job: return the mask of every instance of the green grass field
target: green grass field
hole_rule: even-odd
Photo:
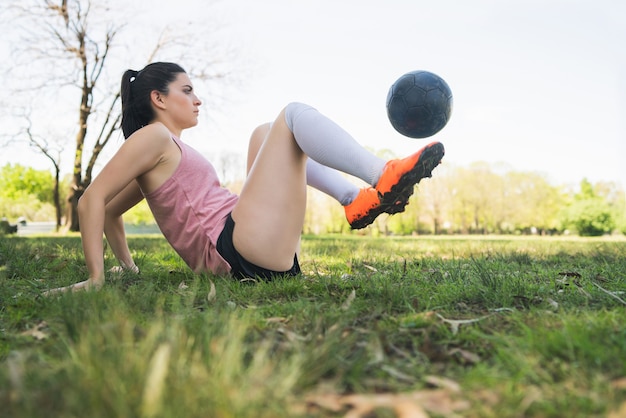
[[[41,291],[86,279],[79,237],[0,237],[0,415],[10,417],[432,417],[618,417],[626,415],[626,240],[610,239],[477,237],[370,238],[354,236],[304,237],[301,278],[243,284],[224,277],[194,276],[161,237],[138,236],[128,239],[141,275],[127,274],[109,281],[101,291],[42,297]],[[115,265],[109,255],[107,268]]]

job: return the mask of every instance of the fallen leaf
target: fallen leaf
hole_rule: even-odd
[[[463,363],[475,364],[480,362],[481,361],[480,357],[476,354],[469,351],[458,348],[453,348],[455,349],[451,349],[448,353],[449,356],[453,356],[457,355],[465,362]]]
[[[403,401],[395,404],[394,409],[397,414],[398,418],[428,418],[429,416],[424,409],[420,406],[416,404],[409,401]]]
[[[555,311],[558,310],[559,306],[558,302],[557,302],[551,298],[547,298],[547,301],[550,305]]]
[[[373,337],[368,345],[369,350],[370,349],[372,360],[370,360],[369,364],[378,364],[383,362],[385,358],[385,354],[380,340],[378,337]]]
[[[414,377],[401,372],[391,366],[383,365],[380,369],[386,372],[391,376],[399,380],[406,381],[404,382],[412,383],[416,381],[416,378]]]
[[[356,292],[355,289],[353,289],[348,297],[344,302],[342,305],[341,309],[344,310],[344,311],[349,309],[356,296]]]
[[[580,273],[576,272],[566,271],[564,272],[559,272],[558,274],[562,276],[569,277],[581,278],[582,277]]]
[[[216,289],[214,283],[210,280],[209,279],[210,285],[210,290],[207,296],[207,299],[209,303],[212,303],[216,298]]]
[[[453,335],[456,335],[461,324],[462,325],[469,324],[478,322],[487,318],[492,315],[487,315],[479,318],[462,320],[453,320],[445,318],[436,312],[437,317],[438,317],[444,322],[449,324],[451,328]]]
[[[284,327],[280,327],[276,330],[286,336],[289,341],[309,341],[311,338],[308,336],[302,336]]]
[[[595,276],[595,280],[599,282],[605,283],[608,282],[608,279],[605,277],[599,274]]]
[[[490,311],[492,311],[497,313],[502,312],[515,312],[515,309],[507,307],[503,307],[501,308],[495,308]]]
[[[438,389],[434,390],[424,390],[406,393],[351,394],[347,395],[331,394],[321,394],[309,396],[306,400],[308,407],[315,406],[338,414],[348,408],[344,418],[363,418],[371,416],[379,409],[384,408],[392,410],[397,418],[428,418],[430,413],[446,416],[454,416],[455,413],[468,409],[470,405],[469,401],[456,399],[456,392],[445,389]]]
[[[477,401],[486,405],[494,406],[500,402],[500,395],[496,392],[492,390],[488,389],[483,389],[472,393],[472,397],[474,401]]]
[[[399,397],[393,394],[358,394],[345,396],[343,404],[353,408],[345,414],[345,418],[364,418],[370,416],[376,409],[383,408],[391,409],[396,413],[398,418],[428,418],[429,416],[424,409],[418,404],[409,399]]]
[[[338,395],[334,394],[321,394],[311,398],[307,401],[310,405],[314,405],[323,409],[333,412],[339,412],[343,409],[344,405],[342,401],[342,397]]]
[[[41,321],[41,322],[34,326],[33,328],[24,331],[19,335],[25,336],[29,336],[34,338],[37,340],[42,340],[47,339],[49,335],[45,332],[44,331],[48,326],[46,322],[45,321]]]
[[[626,377],[622,377],[611,381],[610,386],[615,389],[622,390],[626,390]]]
[[[425,377],[425,382],[434,387],[448,389],[453,392],[461,392],[461,387],[457,382],[452,380],[448,378],[438,376],[430,375]]]
[[[621,404],[621,405],[618,410],[611,411],[607,417],[608,418],[622,418],[626,417],[626,401]]]
[[[266,321],[268,323],[287,323],[290,319],[291,318],[283,317],[269,317],[271,318],[267,318]]]

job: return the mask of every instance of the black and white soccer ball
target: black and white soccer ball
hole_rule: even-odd
[[[453,97],[450,87],[440,76],[427,71],[419,70],[406,73],[395,81],[389,90],[386,104],[388,117],[392,125],[400,134],[412,138],[424,138],[432,136],[441,130],[448,122],[452,113]]]

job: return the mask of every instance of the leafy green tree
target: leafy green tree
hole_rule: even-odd
[[[141,201],[141,202],[124,214],[124,222],[129,224],[138,225],[150,225],[155,224],[154,216],[153,216],[147,203],[145,200]]]
[[[626,193],[622,190],[620,198],[615,202],[614,209],[615,219],[616,223],[616,227],[621,233],[626,235]]]
[[[600,199],[596,198],[594,199],[587,199],[575,201],[567,210],[567,224],[572,227],[582,236],[600,236],[611,232],[615,226],[611,210],[606,203]]]
[[[0,169],[0,217],[6,217],[13,221],[17,218],[23,216],[32,221],[49,220],[54,218],[53,192],[55,182],[51,172],[44,170],[38,170],[20,165],[7,164]]]
[[[612,215],[615,222],[616,230],[626,234],[626,192],[622,185],[615,182],[599,182],[594,185],[594,192],[599,196],[605,199],[612,211]]]
[[[32,196],[42,202],[53,203],[53,198],[54,178],[50,172],[45,170],[37,170],[17,164],[8,164],[0,169],[0,196],[4,199],[13,200],[25,196]]]
[[[497,205],[502,188],[502,178],[491,170],[489,164],[482,162],[477,162],[472,164],[467,168],[460,169],[455,176],[455,183],[457,187],[455,190],[455,210],[461,221],[461,228],[464,232],[475,233],[486,233],[495,231],[496,219],[494,209]]]
[[[582,236],[599,236],[611,232],[615,227],[614,213],[612,208],[605,198],[599,195],[592,184],[586,178],[581,181],[579,192],[575,195],[572,204],[565,210],[564,219],[564,224],[568,227],[572,227]]]
[[[512,171],[505,174],[506,189],[507,219],[514,229],[523,232],[535,227],[538,231],[557,230],[559,225],[558,218],[561,209],[565,203],[564,194],[559,188],[550,184],[542,174]]]

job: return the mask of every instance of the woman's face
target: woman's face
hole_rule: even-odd
[[[198,123],[199,107],[202,103],[194,92],[192,83],[186,73],[179,73],[175,80],[169,84],[169,91],[167,96],[163,96],[163,103],[165,103],[167,111],[171,120],[181,129],[185,129],[194,126]]]

